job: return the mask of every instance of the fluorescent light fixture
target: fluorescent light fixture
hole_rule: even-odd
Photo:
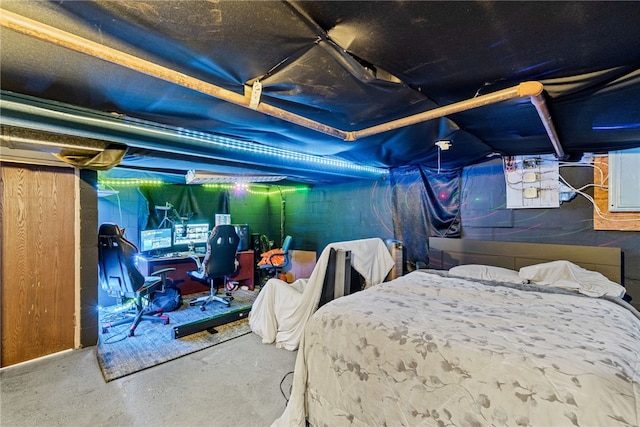
[[[116,195],[120,192],[117,190],[110,190],[98,189],[97,191],[98,197],[106,197],[114,195]]]
[[[280,175],[250,175],[214,173],[203,171],[189,170],[185,177],[186,184],[224,183],[246,183],[269,182],[277,182],[286,179],[286,176]]]

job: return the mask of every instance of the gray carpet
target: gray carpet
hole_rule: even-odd
[[[170,319],[170,325],[147,321],[142,321],[137,328],[134,337],[128,337],[129,324],[109,328],[109,333],[100,333],[97,349],[97,358],[105,380],[107,382],[215,345],[251,332],[246,318],[216,327],[217,333],[202,331],[180,338],[174,339],[172,333],[174,326],[201,320],[233,310],[250,307],[257,296],[257,292],[238,290],[233,293],[234,299],[228,308],[222,304],[214,302],[208,303],[206,311],[201,311],[199,307],[192,307],[187,303],[191,298],[200,295],[189,295],[178,310],[167,313]],[[100,312],[100,326],[107,320],[115,320],[119,314],[107,309]]]

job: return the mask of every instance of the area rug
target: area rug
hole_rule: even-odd
[[[129,324],[109,328],[108,333],[102,333],[102,324],[115,318],[118,314],[112,310],[101,310],[99,333],[99,342],[97,348],[97,358],[105,380],[108,382],[224,342],[251,332],[246,318],[215,327],[215,333],[206,330],[175,339],[172,334],[173,326],[201,320],[222,314],[228,311],[250,307],[257,296],[257,292],[238,290],[233,293],[234,299],[230,307],[226,307],[222,304],[210,302],[204,312],[198,307],[189,306],[188,300],[199,295],[190,295],[178,310],[167,313],[170,319],[170,325],[154,322],[142,321],[137,328],[133,337],[128,336]]]

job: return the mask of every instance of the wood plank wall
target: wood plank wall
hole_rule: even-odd
[[[603,184],[608,185],[608,156],[598,156],[594,158],[594,185],[594,201],[597,208],[594,208],[593,218],[594,224],[594,230],[640,231],[640,213],[636,212],[609,212],[608,189],[600,187]]]
[[[74,227],[75,221],[75,174],[74,169],[2,163],[0,167],[0,219],[2,232],[0,269],[1,313],[1,340],[2,344],[0,366],[7,366],[74,347],[75,269]]]

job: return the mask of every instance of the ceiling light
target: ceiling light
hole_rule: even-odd
[[[248,175],[228,174],[214,173],[203,171],[189,170],[185,177],[186,184],[222,183],[246,183],[269,182],[277,182],[285,179],[288,177],[281,175]]]
[[[447,140],[437,140],[435,144],[439,149],[443,150],[447,150],[452,146],[451,141]]]

